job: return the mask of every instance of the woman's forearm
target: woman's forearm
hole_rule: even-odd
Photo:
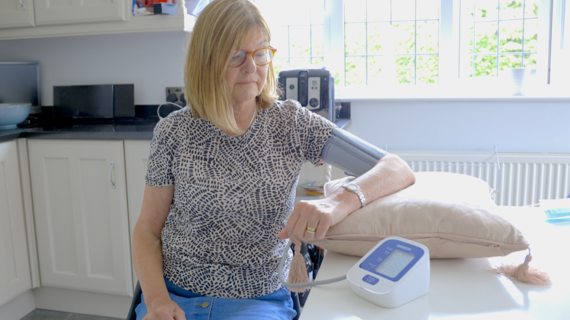
[[[359,186],[367,203],[369,203],[379,198],[392,194],[405,188],[415,183],[415,175],[406,162],[397,156],[389,154],[383,158],[369,171],[352,181]],[[336,213],[332,223],[333,225],[341,221],[354,211],[361,207],[361,203],[357,195],[343,188],[340,188],[326,198],[335,203]]]
[[[168,293],[163,276],[163,260],[161,242],[159,238],[151,232],[135,229],[133,235],[133,261],[135,269],[141,288],[144,293],[144,297],[146,305],[151,305],[154,300],[169,299]]]

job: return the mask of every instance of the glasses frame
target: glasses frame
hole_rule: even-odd
[[[277,50],[277,49],[270,46],[268,47],[266,47],[258,49],[252,52],[251,55],[252,59],[257,66],[265,66],[269,64],[273,59]],[[260,65],[255,62],[255,55],[257,51],[268,49],[272,51],[272,57],[270,61],[268,63]],[[238,68],[242,66],[244,66],[243,65],[247,59],[247,54],[248,56],[249,52],[243,52],[246,54],[246,58],[240,65],[236,66],[232,66],[228,65],[228,67],[233,68]]]

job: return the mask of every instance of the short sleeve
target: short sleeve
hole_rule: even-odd
[[[323,164],[321,156],[324,147],[329,138],[332,134],[333,129],[338,128],[338,126],[327,119],[301,106],[298,101],[288,100],[284,104],[292,104],[294,108],[295,118],[295,128],[301,144],[301,148],[305,160],[310,162],[317,166],[319,166]]]
[[[147,185],[155,187],[166,186],[174,184],[174,177],[172,171],[175,144],[174,141],[176,127],[172,117],[168,117],[158,122],[153,131],[153,138],[151,142],[150,151],[145,181]]]

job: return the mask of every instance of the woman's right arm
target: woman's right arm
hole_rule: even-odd
[[[174,193],[174,186],[153,187],[146,185],[144,195],[141,213],[133,232],[133,260],[136,273],[142,290],[144,294],[144,299],[148,312],[145,320],[155,319],[158,320],[181,320],[185,319],[184,313],[177,304],[170,299],[163,276],[163,261],[161,239],[161,232],[170,211],[170,206],[172,202]]]

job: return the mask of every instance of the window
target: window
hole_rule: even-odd
[[[272,30],[272,44],[279,50],[274,61],[276,73],[285,68],[319,68],[325,66],[333,73],[338,86],[419,85],[451,84],[465,78],[481,78],[487,84],[488,77],[497,77],[508,68],[523,67],[535,69],[542,83],[548,83],[550,63],[550,10],[556,12],[567,0],[554,0],[554,8],[549,0],[297,0],[280,1],[282,5],[277,6],[278,0],[252,0],[257,4],[268,21]]]
[[[537,0],[461,0],[460,17],[461,32],[460,41],[460,68],[461,76],[477,77],[482,76],[498,76],[499,72],[507,69],[521,67],[536,68],[537,64],[538,38],[538,16],[539,4]]]
[[[410,84],[434,84],[438,82],[439,19],[439,0],[353,0],[344,4],[345,85],[350,85],[391,83]]]
[[[272,46],[279,49],[273,61],[275,72],[278,74],[280,70],[291,68],[320,68],[324,67],[324,39],[323,34],[324,12],[324,0],[289,0],[276,11],[275,0],[253,0],[257,7],[261,10],[271,29],[272,37]]]

